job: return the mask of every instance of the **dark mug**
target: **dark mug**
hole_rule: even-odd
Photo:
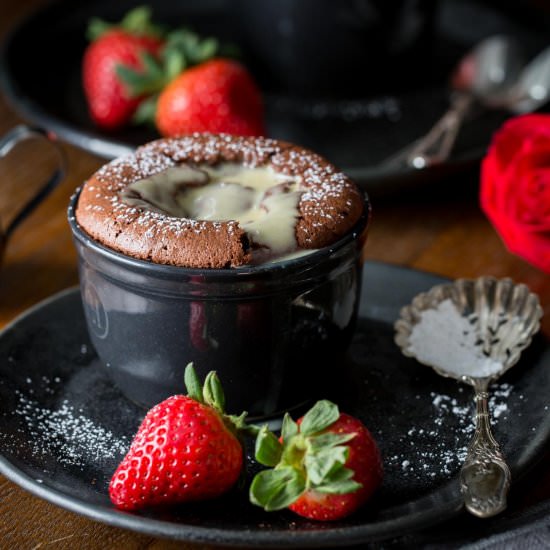
[[[6,228],[0,230],[0,259],[1,259],[7,240],[16,228],[42,201],[59,183],[64,178],[64,168],[65,164],[63,152],[56,143],[57,139],[54,134],[40,128],[23,125],[18,125],[11,130],[0,139],[0,160],[9,154],[11,150],[21,142],[30,139],[39,139],[44,140],[56,149],[58,156],[58,165],[53,173],[37,190],[30,200],[24,205],[20,209],[7,226]]]

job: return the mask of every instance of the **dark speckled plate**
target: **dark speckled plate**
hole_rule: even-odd
[[[348,358],[339,365],[343,382],[327,396],[337,401],[343,409],[361,418],[375,434],[384,456],[385,481],[371,503],[349,519],[336,523],[315,523],[299,519],[289,512],[267,514],[247,503],[246,491],[237,489],[220,500],[137,514],[122,513],[112,508],[107,495],[108,482],[144,412],[125,399],[110,383],[89,342],[77,289],[67,290],[32,308],[0,334],[0,472],[32,493],[68,509],[103,522],[149,534],[190,541],[239,546],[294,547],[348,545],[407,533],[458,515],[462,508],[457,477],[460,461],[455,451],[464,452],[470,433],[471,396],[467,389],[402,356],[393,342],[393,324],[400,307],[408,303],[414,294],[442,281],[433,275],[375,263],[366,263],[359,324]],[[519,364],[494,389],[493,408],[498,415],[495,428],[516,480],[537,460],[550,435],[550,414],[545,393],[538,390],[550,385],[550,351],[546,342],[538,337]]]

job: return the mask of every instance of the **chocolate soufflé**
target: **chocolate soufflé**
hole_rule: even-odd
[[[226,135],[196,134],[179,138],[161,139],[138,148],[135,153],[115,160],[102,167],[82,187],[76,210],[76,219],[83,230],[101,244],[131,257],[156,263],[195,268],[229,268],[260,263],[333,244],[352,229],[364,212],[364,197],[352,181],[322,157],[306,149],[286,142],[263,138],[238,137]]]

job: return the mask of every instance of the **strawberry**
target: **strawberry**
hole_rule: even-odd
[[[90,114],[95,123],[105,129],[113,130],[122,126],[129,122],[147,90],[135,89],[125,82],[120,68],[139,72],[145,71],[146,55],[153,59],[158,55],[163,42],[149,21],[150,13],[148,8],[141,7],[129,12],[118,26],[111,25],[95,19],[90,22],[89,33],[93,40],[84,53],[82,74],[84,91],[88,104]]]
[[[123,31],[115,30],[108,32],[89,46],[85,53],[83,64],[83,85],[89,108],[90,114],[95,123],[105,129],[112,130],[123,126],[129,122],[141,101],[142,96],[134,96],[132,91],[121,80],[117,72],[117,67],[122,66],[139,70],[141,66],[140,54],[144,52],[156,54],[160,46],[160,42],[156,38],[132,36]]]
[[[251,76],[243,66],[229,59],[218,58],[203,63],[183,72],[162,91],[158,100],[155,121],[158,131],[165,136],[170,136],[201,132],[225,133],[237,135],[260,135],[264,134],[263,115],[263,107],[260,93]]]
[[[313,408],[295,423],[287,413],[283,422],[280,440],[264,426],[258,434],[256,441],[256,460],[264,465],[272,467],[257,474],[250,487],[250,501],[268,511],[288,508],[306,518],[327,521],[340,519],[352,513],[368,499],[380,484],[382,477],[382,464],[377,446],[368,429],[357,419],[339,411],[337,405],[325,400],[316,403]]]
[[[244,424],[245,412],[239,417],[228,416],[223,413],[224,395],[218,378],[214,372],[208,373],[203,388],[191,364],[185,370],[185,379],[188,395],[175,395],[158,404],[149,411],[142,422],[127,454],[113,475],[109,488],[110,498],[116,507],[126,510],[134,510],[153,505],[170,504],[214,498],[228,491],[236,482],[240,475],[243,464],[243,450],[237,435],[238,429],[246,429]]]

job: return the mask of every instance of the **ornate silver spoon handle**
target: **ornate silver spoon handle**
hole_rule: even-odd
[[[476,413],[475,420],[475,434],[469,446],[466,458],[460,474],[461,489],[467,510],[478,517],[484,518],[498,514],[506,508],[506,501],[511,479],[511,474],[498,445],[491,432],[488,404],[488,379],[471,379],[475,392]]]
[[[453,96],[450,107],[432,127],[428,133],[389,158],[383,161],[381,166],[386,169],[407,166],[420,169],[444,162],[450,155],[463,120],[470,110],[474,102],[474,96],[460,93]]]

